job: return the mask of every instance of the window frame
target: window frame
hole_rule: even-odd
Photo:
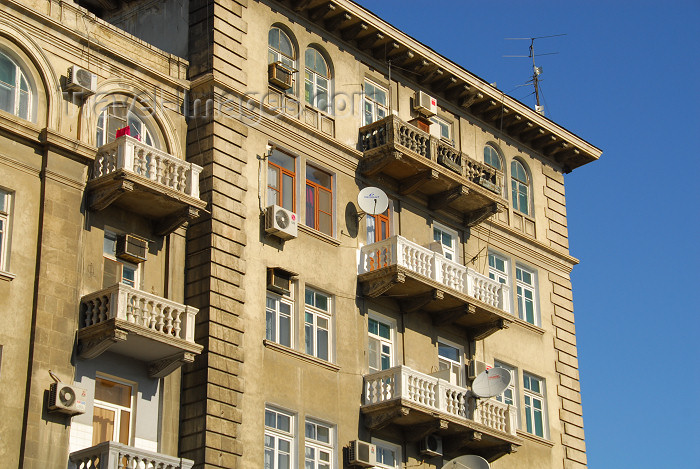
[[[491,167],[496,169],[503,172],[503,163],[500,152],[494,144],[490,143],[485,143],[483,151],[483,155],[484,163]],[[492,154],[490,156],[491,159],[495,156],[496,161],[498,162],[498,166],[495,166],[487,162],[487,149],[490,149]]]
[[[515,283],[516,287],[515,292],[515,300],[519,318],[524,321],[536,326],[540,326],[540,319],[538,287],[538,279],[536,270],[516,262],[515,269]],[[533,310],[532,313],[533,317],[532,321],[528,320],[522,297],[521,291],[532,291],[532,297],[531,301]],[[530,284],[525,282],[522,278],[518,278],[520,272],[524,272],[530,275],[532,279],[532,283]]]
[[[278,152],[283,155],[292,159],[294,171],[285,168],[271,160],[271,154],[267,159],[268,168],[267,175],[267,191],[266,196],[268,205],[272,205],[272,200],[270,200],[270,191],[275,191],[278,195],[278,199],[276,205],[280,206],[297,214],[297,180],[296,176],[297,172],[297,162],[298,158],[288,153],[277,148],[273,148],[272,152]],[[286,205],[286,201],[284,197],[284,176],[291,177],[291,191],[292,197],[291,208]],[[276,189],[270,186],[270,166],[277,172],[277,180],[278,188]]]
[[[334,217],[335,199],[335,174],[307,161],[305,168],[305,188],[304,192],[305,200],[305,208],[304,221],[306,226],[329,236],[333,237],[335,232],[335,221]],[[330,187],[326,187],[316,182],[309,179],[309,169],[310,167],[328,175],[330,179]],[[330,195],[330,208],[331,212],[329,213],[321,209],[320,199],[319,195],[321,191]],[[330,232],[326,232],[320,229],[320,213],[330,216]],[[312,208],[313,214],[313,226],[309,226],[309,209],[311,204],[313,204]],[[313,190],[313,202],[309,202],[308,191],[309,189]]]
[[[266,340],[294,349],[295,343],[295,298],[294,292],[296,287],[293,284],[290,289],[290,293],[283,295],[266,289],[266,299],[265,303],[266,319]],[[286,305],[289,307],[288,344],[283,343],[280,337],[282,329],[280,326],[281,317],[285,314],[280,310],[280,305]],[[275,325],[274,332],[274,337],[270,337],[268,314],[273,312]],[[276,306],[275,310],[271,310],[268,303],[271,298],[275,302]]]
[[[371,440],[371,444],[376,445],[377,449],[377,458],[379,458],[379,450],[380,448],[389,450],[394,452],[395,462],[394,466],[377,461],[375,468],[388,469],[400,469],[402,464],[401,446],[372,436]]]
[[[546,385],[545,379],[523,370],[523,409],[525,416],[525,426],[524,430],[528,433],[546,439],[549,437],[549,432],[547,414]],[[537,433],[535,417],[537,412],[529,401],[539,401],[541,406],[539,410],[541,416],[542,434]],[[531,389],[531,385],[527,385],[533,381],[538,381],[540,391],[535,391]]]
[[[111,143],[116,140],[116,135],[110,138],[111,130],[117,130],[126,127],[132,128],[132,119],[140,125],[140,130],[137,130],[137,135],[130,135],[131,137],[136,138],[141,142],[156,149],[161,149],[161,144],[159,139],[150,122],[140,114],[133,102],[130,104],[124,101],[112,102],[103,107],[97,114],[95,126],[95,146],[98,147]],[[108,121],[109,117],[122,121],[121,126],[111,128]],[[126,112],[123,118],[114,113],[109,114],[111,109],[124,108]]]
[[[388,116],[389,111],[389,94],[388,89],[365,77],[363,88],[363,93],[362,100],[363,104],[362,117],[362,124],[363,126],[371,124],[380,120]],[[378,101],[367,94],[367,90],[368,84],[377,90],[383,92],[385,97],[385,104],[383,105]],[[367,107],[368,103],[370,107],[371,117],[371,122],[367,121]],[[383,116],[379,117],[379,110],[383,109],[384,113]]]
[[[117,237],[120,233],[105,228],[103,239],[103,249],[102,253],[103,257],[102,284],[103,288],[108,288],[115,284],[105,285],[105,279],[106,265],[105,260],[108,260],[119,265],[119,279],[116,284],[123,284],[131,287],[137,290],[141,290],[142,275],[141,268],[141,264],[133,264],[116,257],[116,255],[105,251],[105,244],[108,238],[114,242],[115,252],[116,250],[116,241]],[[134,275],[133,284],[124,281],[124,267],[126,266],[133,269]]]
[[[263,423],[264,421],[263,458],[263,467],[265,467],[265,458],[268,452],[267,437],[272,438],[275,443],[272,449],[273,459],[273,469],[283,469],[279,467],[279,448],[278,441],[285,441],[289,443],[289,462],[288,469],[296,468],[296,447],[297,443],[296,434],[296,414],[271,405],[265,405]],[[276,415],[282,415],[289,418],[289,431],[280,430],[278,427],[272,427],[267,425],[267,414],[268,410]],[[277,416],[275,420],[277,423]]]
[[[432,228],[432,242],[439,242],[442,247],[443,251],[443,255],[449,260],[454,262],[458,262],[458,255],[457,251],[458,239],[458,235],[457,231],[450,228],[438,222],[433,221]],[[438,241],[435,237],[435,232],[436,230],[440,231],[451,236],[452,238],[452,246],[446,249],[446,245],[442,241],[443,237]],[[452,256],[452,258],[448,257],[448,254]]]
[[[450,377],[450,383],[459,386],[465,386],[466,380],[465,369],[464,346],[438,336],[436,343],[436,350],[438,358],[438,370],[442,370],[441,365],[441,361],[449,362],[450,370],[451,368]],[[450,358],[440,355],[440,344],[457,350],[458,352],[459,362],[456,362]],[[451,379],[453,375],[457,377],[457,382],[453,383]],[[455,374],[453,368],[458,365],[459,372]]]
[[[318,456],[320,452],[324,452],[328,453],[328,464],[326,467],[329,469],[336,467],[335,430],[335,425],[331,424],[307,417],[304,423],[304,462],[305,468],[307,463],[312,461],[313,469],[319,469],[325,467],[320,465],[326,461],[321,461]],[[307,436],[307,425],[313,426],[316,430],[316,435],[318,427],[326,428],[328,432],[328,442],[324,442],[316,438]],[[307,455],[307,449],[313,449],[315,454],[312,460],[310,461]]]
[[[511,381],[508,387],[504,391],[504,392],[493,398],[502,403],[507,404],[512,406],[516,415],[516,419],[517,427],[520,428],[519,401],[518,385],[519,381],[518,374],[518,369],[515,367],[500,361],[494,359],[494,368],[498,367],[509,371],[511,375]],[[511,395],[510,399],[511,403],[505,401],[509,398],[505,395],[510,391]]]
[[[131,445],[134,438],[134,432],[136,408],[136,404],[138,393],[137,383],[114,376],[101,373],[97,373],[94,382],[95,387],[93,396],[96,396],[97,384],[98,379],[129,387],[130,389],[130,407],[127,408],[118,404],[100,400],[95,397],[93,400],[93,419],[92,423],[93,433],[93,445],[101,442],[95,442],[94,426],[95,424],[94,419],[95,417],[94,408],[97,408],[114,412],[114,426],[111,440],[106,440],[121,442],[118,436],[114,437],[120,432],[121,426],[116,423],[121,423],[121,412],[128,408],[129,414],[129,422],[128,427],[129,433],[127,439],[128,441],[123,444]]]
[[[365,223],[366,237],[366,242],[368,245],[388,239],[391,235],[391,202],[384,213],[373,215],[367,214]],[[373,235],[373,239],[371,239],[372,233]],[[378,231],[377,227],[381,228]]]
[[[393,367],[397,365],[397,321],[393,319],[370,311],[367,318],[367,356],[368,372],[371,373],[382,371]],[[384,344],[390,346],[389,355],[389,365],[387,368],[373,369],[370,359],[370,345],[372,340],[376,340],[380,348],[377,349],[379,357],[379,365],[381,368],[381,357],[383,353],[381,346]],[[378,334],[373,334],[370,330],[370,321],[374,321],[378,323],[382,323],[389,327],[389,339],[385,338]]]
[[[0,87],[5,88],[12,97],[13,111],[3,109],[1,106],[1,110],[21,119],[31,122],[35,122],[36,118],[36,88],[33,80],[30,74],[26,72],[21,61],[12,53],[3,47],[0,50],[0,55],[7,59],[14,67],[14,71],[13,83],[7,83],[0,80]],[[27,98],[26,105],[26,112],[22,114],[22,93],[26,93]],[[27,90],[22,90],[22,80],[26,85]]]
[[[437,137],[453,146],[454,146],[454,135],[453,122],[449,121],[442,117],[438,115],[434,115],[429,118],[431,125],[431,134]],[[438,127],[438,131],[434,133],[432,131],[432,125],[434,122]],[[443,128],[447,129],[448,136],[443,136]]]
[[[304,297],[304,352],[308,355],[332,363],[334,358],[333,309],[333,296],[310,286],[306,285]],[[327,341],[326,358],[320,356],[319,349],[319,329],[327,331]],[[326,297],[327,307],[325,310],[317,306],[315,300],[317,294]],[[307,296],[310,291],[314,296],[314,304],[307,303]],[[318,324],[320,318],[327,321],[327,326],[325,329]],[[312,323],[308,321],[310,315],[313,319]],[[311,334],[308,333],[311,329]]]
[[[305,102],[309,105],[319,110],[328,114],[332,114],[331,98],[332,94],[332,76],[331,67],[329,61],[320,50],[314,47],[307,47],[304,54],[305,64],[304,70],[305,72]],[[325,66],[327,75],[322,75],[317,71],[309,67],[306,60],[308,51],[312,51],[322,59]],[[319,97],[324,93],[319,93],[319,89],[324,89],[319,82],[321,79],[326,81],[325,93],[327,100],[325,107],[319,106]],[[309,84],[311,88],[310,91],[306,88]]]
[[[14,199],[14,192],[5,189],[0,187],[0,197],[2,200],[2,208],[0,208],[0,271],[5,272],[9,271],[10,245],[12,225],[12,206]]]
[[[296,96],[296,82],[297,60],[296,56],[297,49],[295,46],[295,42],[287,31],[278,25],[272,25],[268,31],[268,64],[279,62],[285,66],[293,70],[292,77],[292,86],[284,92]],[[273,45],[270,44],[270,34],[274,28],[286,37],[289,42],[292,53],[292,57],[287,56],[285,53],[278,49],[275,49]]]
[[[531,196],[532,192],[531,187],[531,178],[526,164],[519,159],[515,158],[511,163],[511,194],[512,208],[526,216],[531,216]],[[517,168],[519,166],[523,170],[525,181],[519,179]]]

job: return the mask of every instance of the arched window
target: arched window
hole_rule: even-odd
[[[295,69],[295,54],[291,39],[289,37],[284,31],[277,27],[272,27],[269,32],[268,37],[268,63],[280,62],[289,67]]]
[[[517,160],[513,160],[511,164],[512,199],[513,208],[526,215],[529,215],[529,179],[526,171],[522,163]]]
[[[0,109],[26,120],[32,120],[32,92],[30,84],[25,74],[17,63],[5,54],[0,51]]]
[[[111,104],[102,110],[99,114],[97,122],[96,137],[96,146],[102,146],[115,140],[116,136],[116,131],[127,126],[130,128],[130,136],[138,139],[148,145],[159,148],[159,145],[153,133],[148,127],[145,121],[133,110],[129,109],[126,104]]]
[[[331,81],[329,68],[326,61],[318,50],[310,48],[305,51],[305,98],[307,103],[326,112],[330,112],[329,94]]]
[[[497,150],[491,145],[487,144],[484,148],[484,162],[488,165],[501,171],[501,164],[500,157]]]

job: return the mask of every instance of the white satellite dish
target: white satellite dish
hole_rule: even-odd
[[[487,460],[479,456],[475,455],[464,455],[453,459],[445,464],[441,469],[490,469],[490,465]]]
[[[500,367],[496,367],[484,371],[475,378],[472,384],[472,391],[478,398],[489,398],[499,395],[510,385],[511,379],[510,371]]]
[[[366,187],[359,192],[358,197],[358,205],[363,212],[370,215],[377,215],[385,212],[388,207],[388,197],[382,190],[376,187]]]

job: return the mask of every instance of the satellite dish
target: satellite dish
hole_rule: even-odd
[[[377,215],[385,212],[388,207],[388,197],[382,190],[376,187],[366,187],[359,192],[358,197],[358,204],[361,210],[367,214],[372,215]]]
[[[444,465],[441,469],[490,469],[490,465],[487,460],[479,456],[475,455],[463,455],[451,460]]]
[[[511,375],[509,371],[503,368],[496,367],[487,370],[479,374],[474,380],[472,384],[472,392],[479,398],[489,398],[499,395],[510,385],[511,379]]]

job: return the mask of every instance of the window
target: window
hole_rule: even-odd
[[[430,117],[431,122],[437,126],[437,129],[432,131],[434,135],[438,136],[442,139],[452,142],[452,124],[444,119],[437,116]],[[433,128],[431,124],[431,129]]]
[[[308,420],[305,423],[305,469],[329,469],[333,466],[334,454],[334,444],[333,427]]]
[[[288,347],[292,347],[292,323],[294,304],[292,294],[281,296],[268,291],[266,299],[266,339]]]
[[[508,284],[508,260],[494,253],[490,252],[488,254],[488,259],[489,269],[488,274],[490,279],[495,280],[502,284]]]
[[[371,244],[377,242],[387,239],[390,235],[389,208],[384,213],[376,215],[366,215],[367,240],[367,244]]]
[[[305,350],[307,354],[327,361],[331,360],[330,346],[331,342],[331,330],[330,326],[331,320],[331,300],[330,296],[312,289],[306,287],[305,294]]]
[[[514,160],[511,164],[512,201],[513,208],[518,211],[526,215],[529,215],[529,182],[526,170],[521,162]]]
[[[329,69],[326,61],[318,50],[310,48],[305,51],[305,99],[307,103],[325,112],[330,112],[330,103],[329,96],[331,79]]]
[[[283,30],[278,27],[272,27],[268,34],[268,64],[276,62],[280,62],[292,70],[296,69],[296,56],[293,44],[290,38]],[[294,94],[295,86],[295,73],[292,73],[292,87],[286,92]]]
[[[268,159],[268,183],[267,201],[268,205],[275,204],[296,213],[295,194],[296,181],[295,172],[295,158],[291,156],[274,149]]]
[[[517,373],[516,369],[510,366],[497,361],[494,363],[494,367],[502,368],[509,371],[511,375],[511,380],[509,385],[503,393],[495,397],[497,401],[513,406],[517,407],[517,401],[516,387],[517,379]]]
[[[526,431],[540,437],[545,438],[545,408],[544,385],[544,380],[527,373],[523,373],[523,389],[525,408],[525,415]]]
[[[377,467],[379,468],[394,469],[400,468],[401,462],[401,448],[400,446],[373,437],[370,442],[376,446]]]
[[[143,119],[134,112],[128,108],[126,104],[113,104],[108,106],[99,113],[96,132],[96,146],[102,146],[115,140],[116,136],[116,131],[127,126],[130,128],[130,136],[135,138],[150,146],[158,147],[153,134],[149,129]]]
[[[104,236],[103,249],[104,266],[103,275],[103,289],[116,284],[121,283],[135,288],[139,288],[139,270],[138,265],[129,263],[120,259],[116,259],[116,242],[117,238],[116,234],[106,231]]]
[[[131,423],[133,400],[133,391],[132,386],[119,382],[106,379],[98,376],[95,381],[95,388],[93,412],[93,445],[108,441],[117,441],[126,445],[130,444]]]
[[[501,162],[500,157],[497,150],[491,145],[487,144],[484,148],[484,162],[488,165],[499,170],[501,169]]]
[[[9,229],[11,213],[10,214],[11,204],[11,195],[7,190],[0,189],[0,271],[7,271],[9,268]]]
[[[368,330],[369,342],[368,349],[369,369],[370,373],[387,369],[392,367],[394,362],[394,341],[395,327],[390,321],[380,319],[373,317],[368,317]]]
[[[539,320],[536,305],[536,273],[520,266],[516,266],[516,280],[517,302],[517,306],[520,318],[531,324],[539,325]]]
[[[311,165],[306,165],[306,225],[332,237],[333,229],[333,206],[332,175]]]
[[[28,80],[25,74],[17,63],[5,54],[0,51],[0,109],[26,120],[32,120],[32,91]]]
[[[264,469],[291,469],[295,464],[293,466],[294,428],[294,416],[290,414],[270,407],[266,407],[265,412],[265,421],[264,444],[265,448],[264,457]]]
[[[457,234],[455,231],[449,229],[444,226],[434,222],[433,231],[433,240],[441,245],[445,256],[447,259],[455,261],[456,259],[455,253]]]
[[[439,370],[447,370],[449,377],[449,382],[458,386],[463,386],[463,357],[464,353],[462,347],[456,344],[450,343],[442,339],[438,339],[438,358]]]
[[[364,86],[364,116],[363,125],[367,125],[384,118],[387,114],[387,97],[388,93],[386,89],[367,80],[366,79]]]

